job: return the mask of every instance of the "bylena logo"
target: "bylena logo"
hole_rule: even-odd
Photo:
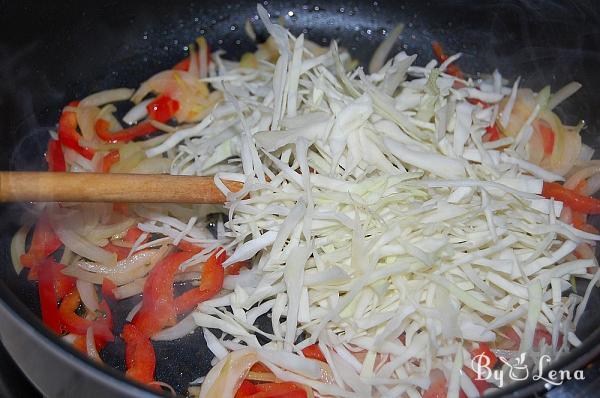
[[[507,366],[499,369],[492,369],[490,366],[491,362],[489,357],[483,353],[472,358],[471,367],[476,373],[478,380],[494,381],[495,384],[502,388],[506,380],[518,381],[527,379],[529,376],[529,367],[534,362],[526,363],[526,353],[522,353],[518,356],[509,360],[501,356],[497,358]],[[543,380],[547,383],[548,387],[560,385],[569,380],[584,380],[585,376],[582,370],[577,370],[573,372],[566,370],[552,370],[545,372],[552,359],[549,355],[541,355],[539,359],[536,373],[533,373],[532,378],[535,381]],[[505,377],[505,370],[508,370],[508,377]]]

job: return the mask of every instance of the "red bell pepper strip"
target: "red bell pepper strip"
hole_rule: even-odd
[[[260,373],[272,373],[270,369],[261,362],[257,362],[251,367],[250,371]]]
[[[65,146],[76,151],[87,159],[92,159],[95,152],[94,150],[86,147],[82,147],[79,143],[81,137],[77,130],[77,117],[75,113],[70,111],[63,111],[59,120],[58,131],[59,141]],[[76,107],[79,102],[71,102],[68,106]]]
[[[317,360],[324,362],[326,362],[326,359],[322,352],[317,344],[313,344],[304,348],[302,351],[305,357]]]
[[[72,292],[76,287],[76,278],[63,274],[62,271],[66,267],[62,264],[56,263],[52,261],[47,264],[52,264],[52,268],[55,290],[58,299],[62,299],[68,294]]]
[[[186,252],[190,252],[196,254],[200,253],[203,249],[201,247],[187,241],[181,240],[177,246],[178,248],[179,249]]]
[[[123,241],[129,243],[133,245],[139,238],[144,232],[144,231],[135,226],[128,229],[123,239]],[[148,236],[146,240],[147,241],[150,237]]]
[[[116,300],[116,297],[114,291],[115,290],[117,286],[113,281],[108,278],[104,277],[103,280],[101,289],[103,298],[106,299]]]
[[[159,262],[151,271],[144,285],[143,293],[142,306],[133,319],[133,323],[140,332],[149,337],[150,337],[167,326],[175,325],[177,318],[177,314],[175,305],[173,284],[175,275],[179,268],[180,264],[193,256],[193,253],[183,252],[178,252],[169,255]]]
[[[132,379],[144,384],[151,383],[154,379],[154,375],[156,363],[156,359],[155,352],[149,337],[140,331],[134,324],[129,323],[124,326],[121,336],[125,342],[126,346],[125,358],[126,360],[126,375]]]
[[[211,298],[219,292],[223,288],[224,275],[223,262],[225,259],[225,254],[223,253],[217,257],[214,252],[205,264],[202,273],[199,287],[187,291],[175,299],[175,305],[177,314],[181,314],[189,311],[195,308],[198,304]]]
[[[239,275],[241,268],[249,268],[250,264],[248,261],[241,261],[233,264],[225,268],[225,275]]]
[[[103,119],[98,119],[95,124],[95,130],[98,137],[104,141],[109,143],[128,142],[136,138],[144,136],[153,133],[158,130],[148,121],[145,121],[137,124],[137,125],[114,132],[109,131],[110,123]]]
[[[39,282],[38,287],[42,319],[46,326],[57,334],[61,334],[61,323],[57,300],[58,300],[54,284],[53,260],[48,259],[39,266]]]
[[[103,247],[103,249],[108,251],[117,255],[117,260],[119,261],[125,259],[129,255],[130,249],[130,248],[115,245],[109,242],[108,244]]]
[[[477,343],[479,346],[470,350],[471,357],[476,359],[481,356],[482,362],[480,363],[486,363],[490,369],[494,367],[498,360],[495,354],[493,353],[488,345],[482,342]],[[487,359],[482,358],[486,357]]]
[[[48,141],[48,148],[46,154],[46,158],[48,165],[49,171],[56,172],[62,172],[66,171],[66,165],[63,152],[62,147],[59,141],[52,139]]]
[[[495,124],[486,128],[486,133],[483,135],[482,140],[484,142],[490,142],[495,141],[501,138],[501,135]]]
[[[163,123],[167,121],[172,118],[179,109],[180,106],[178,101],[169,97],[165,95],[160,95],[149,103],[146,107],[148,112],[149,118]]]
[[[442,63],[448,59],[448,56],[444,52],[442,47],[440,43],[435,40],[432,44],[432,48],[435,55],[438,60]],[[462,79],[464,76],[461,69],[455,65],[451,64],[446,67],[446,73]]]
[[[115,150],[111,151],[103,157],[102,164],[102,172],[105,173],[109,173],[112,166],[118,162],[120,158],[120,154],[118,150]]]
[[[297,398],[305,398],[307,395],[306,390],[297,384],[292,382],[281,382],[277,383],[273,382],[274,383],[270,383],[256,384],[255,387],[260,391],[248,397],[255,398],[279,398],[277,397],[286,398],[290,397]]]
[[[234,397],[235,398],[245,398],[250,396],[258,392],[260,392],[259,391],[254,384],[247,380],[243,380]]]
[[[473,105],[479,105],[484,109],[491,107],[491,104],[483,101],[479,99],[473,98],[467,98],[467,101]]]
[[[188,71],[189,69],[190,63],[191,61],[189,56],[183,59],[172,68],[173,70]]]
[[[43,213],[38,220],[35,227],[30,247],[28,251],[20,257],[21,263],[26,267],[30,268],[39,263],[59,249],[62,245],[62,243],[51,227],[47,213]]]
[[[553,198],[562,201],[567,206],[571,208],[572,210],[588,214],[600,214],[600,200],[594,198],[589,196],[582,195],[572,190],[568,189],[557,183],[551,182],[544,182],[542,195],[547,198]]]
[[[106,301],[101,301],[99,309],[105,314],[102,318],[95,320],[84,319],[75,313],[81,303],[79,293],[75,290],[64,297],[60,305],[59,311],[61,323],[68,332],[82,335],[86,334],[89,327],[92,327],[95,336],[105,341],[114,341],[114,337],[111,331],[112,327],[112,315]]]
[[[541,135],[542,139],[544,154],[547,156],[552,154],[554,148],[555,136],[554,132],[544,121],[540,121],[536,124]]]

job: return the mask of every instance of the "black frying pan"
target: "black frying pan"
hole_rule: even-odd
[[[42,155],[47,141],[47,130],[55,125],[61,108],[69,101],[99,90],[115,87],[134,87],[154,73],[172,66],[185,55],[184,46],[203,34],[214,48],[223,48],[234,58],[254,47],[243,31],[244,20],[251,17],[260,35],[265,33],[256,22],[255,2],[199,1],[194,2],[102,1],[85,3],[76,1],[33,3],[25,1],[0,1],[0,169],[43,169]],[[585,88],[559,110],[569,123],[583,117],[589,125],[583,140],[599,149],[600,115],[600,97],[597,92],[600,87],[600,15],[594,1],[492,1],[483,3],[471,1],[378,1],[369,2],[333,1],[298,3],[290,1],[263,2],[273,17],[283,16],[293,33],[305,32],[311,40],[324,44],[334,37],[364,62],[383,38],[383,32],[403,21],[407,26],[396,49],[419,53],[421,65],[432,57],[430,46],[432,40],[440,40],[449,53],[460,51],[465,54],[459,63],[464,71],[491,72],[497,66],[506,77],[525,76],[525,85],[538,89],[549,83],[555,89],[572,80],[583,82]],[[48,397],[125,396],[153,396],[151,392],[128,382],[118,370],[90,363],[44,328],[38,318],[39,308],[36,288],[14,273],[9,258],[9,244],[25,205],[0,208],[0,337],[6,348],[37,387]],[[199,332],[173,343],[154,343],[157,355],[157,379],[170,383],[181,393],[185,393],[188,382],[208,372],[211,357]],[[596,290],[578,331],[585,344],[561,359],[556,367],[572,369],[581,367],[600,352],[600,296]],[[120,370],[124,368],[124,346],[118,341],[100,353],[106,363]],[[519,397],[543,390],[543,383],[527,381],[510,386],[499,393]],[[118,325],[134,302],[126,300],[113,310]],[[577,283],[578,291],[585,288],[585,283]]]

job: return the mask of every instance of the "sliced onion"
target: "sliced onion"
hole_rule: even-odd
[[[76,282],[76,286],[82,302],[85,306],[90,312],[95,313],[99,310],[99,306],[98,297],[94,285],[90,282],[79,279]]]
[[[594,249],[589,244],[585,243],[581,243],[576,247],[575,252],[578,256],[578,258],[583,259],[592,259],[596,258]]]
[[[122,120],[128,125],[132,125],[138,122],[143,119],[148,115],[147,106],[154,98],[150,98],[141,102],[134,106],[123,116]]]
[[[91,241],[95,241],[101,239],[106,239],[118,234],[126,231],[136,223],[136,220],[132,218],[123,218],[122,221],[108,225],[99,225],[92,229],[91,233],[86,237]]]
[[[20,260],[21,255],[25,254],[26,239],[30,229],[30,225],[22,225],[12,238],[11,243],[10,250],[11,260],[16,273],[19,275],[23,268],[23,266]]]
[[[83,137],[88,141],[85,146],[97,147],[99,143],[97,137],[95,130],[95,123],[100,112],[100,108],[93,106],[80,106],[77,115],[77,122]]]
[[[103,362],[102,361],[98,352],[96,348],[93,330],[92,326],[87,329],[86,336],[86,344],[87,354],[89,358],[99,362]]]
[[[540,165],[543,159],[544,155],[544,149],[542,136],[538,129],[534,128],[532,135],[527,145],[528,157],[529,161],[537,165]]]
[[[133,89],[123,88],[114,89],[106,90],[94,93],[85,98],[80,102],[79,107],[94,106],[101,106],[105,104],[120,101],[128,100],[133,95],[134,91]]]
[[[50,217],[52,226],[62,243],[75,253],[83,257],[108,266],[116,266],[117,260],[117,255],[101,248],[95,245],[77,233],[67,228],[57,219]]]
[[[135,296],[142,293],[146,278],[141,278],[133,281],[127,284],[118,287],[113,290],[115,297],[119,300]]]
[[[581,181],[586,180],[592,176],[600,173],[600,165],[594,166],[584,168],[579,170],[568,178],[564,184],[564,188],[572,189],[576,188]]]
[[[95,171],[94,166],[90,160],[84,157],[75,151],[67,147],[63,147],[63,150],[65,161],[68,165],[77,167],[78,168],[70,171],[84,171],[91,172]]]
[[[152,336],[152,340],[157,341],[170,341],[178,339],[183,337],[191,333],[198,327],[195,322],[192,314],[190,314],[175,325],[169,328],[164,329],[158,333]]]
[[[136,104],[142,101],[150,92],[163,93],[177,99],[182,95],[184,90],[189,90],[191,94],[207,97],[209,93],[208,88],[206,84],[198,80],[198,78],[190,73],[183,71],[167,70],[158,73],[143,83],[140,86],[131,99]]]
[[[80,261],[76,264],[84,270],[105,275],[125,274],[150,264],[154,256],[158,253],[158,249],[145,249],[147,250],[140,251],[125,259],[118,261],[114,266],[110,266],[103,263],[84,261]]]
[[[584,194],[590,196],[596,194],[600,189],[600,174],[597,174],[588,179],[587,183]]]

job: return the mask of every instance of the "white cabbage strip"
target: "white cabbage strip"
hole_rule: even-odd
[[[425,68],[410,65],[416,59],[401,52],[372,75],[343,70],[348,57],[333,43],[331,49],[314,56],[303,37],[297,38],[271,21],[261,5],[258,11],[280,53],[275,64],[263,59],[254,70],[214,56],[219,68],[209,67],[209,80],[224,98],[200,124],[180,131],[148,153],[168,153],[173,174],[209,175],[246,182],[241,193],[227,192],[229,220],[221,230],[222,243],[233,256],[230,262],[252,258],[254,267],[225,282],[232,293],[204,304],[192,317],[197,325],[207,328],[217,327],[235,338],[231,341],[208,334],[210,348],[221,360],[226,350],[259,345],[254,335],[261,334],[271,341],[262,348],[299,353],[301,348],[318,341],[334,376],[330,388],[295,369],[302,363],[289,353],[289,365],[268,359],[283,369],[276,374],[280,379],[305,382],[323,393],[350,396],[414,396],[428,386],[430,370],[440,369],[449,381],[451,395],[457,395],[464,382],[459,372],[472,342],[496,340],[500,326],[511,325],[522,336],[521,349],[540,352],[533,344],[536,328],[573,337],[563,339],[567,345],[576,340],[572,319],[578,301],[552,292],[552,285],[567,290],[572,274],[592,279],[588,263],[572,263],[575,245],[598,240],[600,236],[580,232],[557,220],[561,204],[541,199],[542,178],[561,178],[534,166],[517,153],[486,149],[480,140],[487,126],[493,124],[496,115],[466,101],[471,98],[497,103],[512,92],[509,86],[490,92],[491,81],[463,82],[468,87],[453,89],[454,78],[430,64]],[[204,237],[186,225],[145,210],[153,221],[141,225],[143,230],[199,243]],[[273,332],[262,332],[255,323],[258,316],[270,312]],[[220,381],[216,373],[204,381],[204,395],[215,385],[234,385],[235,381]]]

